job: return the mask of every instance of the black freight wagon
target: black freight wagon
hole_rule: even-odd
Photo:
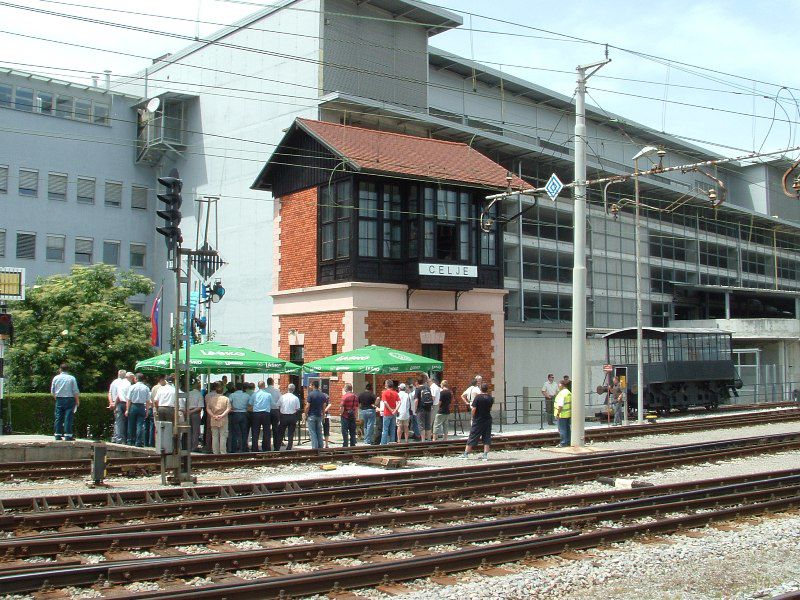
[[[703,406],[710,410],[729,400],[742,385],[733,362],[731,333],[715,329],[695,329],[643,327],[644,410],[666,413],[673,409],[684,411],[693,406]],[[612,366],[612,374],[621,377],[624,386],[628,391],[628,408],[634,412],[637,406],[638,381],[637,374],[637,331],[635,327],[617,330],[605,335],[608,364]]]

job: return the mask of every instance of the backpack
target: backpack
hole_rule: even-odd
[[[428,386],[424,386],[419,389],[419,404],[422,409],[426,410],[430,410],[433,405],[433,397],[430,389]]]

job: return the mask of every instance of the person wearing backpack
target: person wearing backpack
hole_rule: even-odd
[[[432,410],[434,402],[433,394],[429,385],[426,377],[419,377],[415,395],[416,401],[414,411],[417,416],[422,432],[422,441],[430,441],[432,436]]]

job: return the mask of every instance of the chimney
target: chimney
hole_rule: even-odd
[[[111,70],[106,69],[105,71],[104,69],[105,79],[105,88],[107,91],[110,90],[111,80]]]
[[[91,79],[92,79],[92,86],[93,88],[97,88],[98,86],[99,76],[95,75],[93,75]]]

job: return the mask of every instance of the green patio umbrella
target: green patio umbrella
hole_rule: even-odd
[[[438,371],[443,370],[443,362],[411,353],[375,345],[371,345],[362,348],[338,354],[303,364],[303,370],[311,372],[347,372],[369,374],[381,374]]]
[[[215,342],[206,342],[199,344],[193,344],[190,349],[190,364],[193,371],[224,373],[298,373],[302,370],[300,366],[277,357],[241,347],[230,346]],[[167,373],[174,370],[174,353],[166,353],[137,362],[135,369],[145,373]],[[179,354],[179,361],[183,361],[186,352],[182,349]]]

